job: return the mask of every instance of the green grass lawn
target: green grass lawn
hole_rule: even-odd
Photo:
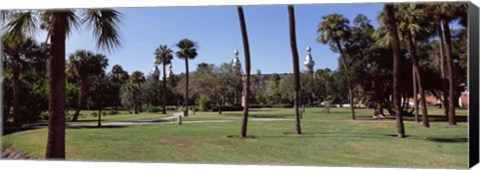
[[[351,121],[349,109],[333,109],[331,114],[324,114],[321,108],[307,108],[302,120],[302,129],[304,135],[293,135],[294,126],[292,109],[275,109],[253,110],[249,113],[251,118],[280,118],[289,120],[263,122],[257,121],[250,121],[248,125],[248,134],[255,136],[255,139],[226,138],[230,135],[239,135],[240,131],[241,112],[225,112],[221,115],[211,112],[199,112],[194,116],[187,117],[183,120],[232,120],[231,122],[215,123],[198,123],[178,125],[174,124],[140,125],[122,127],[100,128],[67,128],[66,150],[67,160],[131,161],[148,162],[247,164],[290,165],[345,166],[452,168],[468,168],[468,126],[467,122],[461,122],[456,126],[448,126],[446,122],[431,122],[431,128],[423,128],[421,123],[410,121],[405,122],[407,138],[403,139],[396,138],[396,128],[394,120],[379,121],[364,121],[371,117],[372,109],[357,109],[357,117],[362,120]],[[45,152],[47,129],[39,129],[14,133],[2,137],[3,142],[16,148],[27,152],[32,159],[43,159]],[[466,115],[466,111],[457,110],[458,115]],[[430,113],[435,114],[435,108]],[[437,110],[440,116],[441,111]],[[131,116],[141,116],[141,114]]]

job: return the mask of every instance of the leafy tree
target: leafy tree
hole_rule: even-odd
[[[185,88],[185,108],[184,115],[187,116],[188,116],[188,86],[189,80],[188,61],[189,59],[193,59],[198,55],[197,52],[196,43],[188,39],[181,39],[176,45],[179,49],[180,50],[176,52],[176,56],[181,59],[184,59],[185,61],[185,66],[186,70],[185,75],[186,75]]]
[[[352,113],[352,119],[355,120],[355,111],[353,101],[353,91],[352,87],[351,78],[348,72],[347,58],[347,53],[343,50],[341,42],[348,38],[350,35],[350,29],[348,25],[349,20],[341,15],[336,13],[331,14],[323,16],[322,19],[323,19],[320,23],[317,32],[321,34],[318,36],[317,41],[318,41],[324,44],[329,43],[332,47],[332,49],[339,51],[341,55],[343,68],[344,68],[347,76],[348,89],[349,93],[349,100]]]
[[[73,67],[71,70],[74,70],[76,74],[78,74],[80,78],[80,90],[77,108],[73,116],[72,121],[77,121],[80,111],[84,105],[87,97],[87,91],[89,87],[90,78],[97,75],[101,74],[105,74],[104,70],[108,65],[108,60],[104,55],[100,54],[94,54],[91,52],[84,50],[78,50],[69,56],[69,61],[71,64],[67,65]]]

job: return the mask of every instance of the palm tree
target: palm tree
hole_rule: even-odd
[[[2,21],[7,21],[4,27],[7,40],[15,40],[24,37],[21,35],[33,36],[39,27],[47,31],[47,40],[50,39],[50,54],[51,54],[49,66],[48,80],[49,102],[49,121],[48,136],[46,150],[46,158],[65,159],[65,86],[66,82],[65,65],[65,43],[67,36],[73,28],[77,28],[81,24],[85,24],[92,29],[93,35],[97,38],[96,47],[108,50],[114,49],[120,45],[120,39],[117,24],[120,20],[121,14],[115,10],[105,9],[84,9],[81,13],[77,13],[73,10],[54,11],[50,10],[31,10],[21,11],[3,12],[0,18]],[[42,21],[41,25],[37,25],[39,20]],[[78,14],[83,17],[80,19]]]
[[[73,66],[72,70],[75,70],[76,74],[78,74],[80,78],[80,90],[78,103],[77,108],[73,116],[72,121],[77,121],[80,111],[84,106],[87,96],[87,92],[89,85],[89,77],[98,75],[104,73],[104,69],[108,66],[108,61],[104,55],[100,54],[94,54],[91,52],[84,50],[77,50],[77,51],[69,55],[70,66]]]
[[[355,112],[353,100],[353,92],[351,80],[347,63],[347,53],[342,49],[341,41],[349,37],[350,31],[348,24],[349,20],[340,14],[335,13],[323,16],[318,28],[317,31],[320,34],[316,40],[324,44],[330,43],[334,47],[340,52],[342,60],[342,64],[346,72],[349,94],[349,101],[351,109],[352,115],[352,119],[355,120]]]
[[[242,35],[242,39],[245,55],[244,53],[245,59],[245,75],[244,80],[243,78],[244,84],[243,89],[245,96],[244,100],[246,100],[244,103],[243,116],[241,130],[241,137],[245,138],[247,135],[248,116],[249,112],[249,107],[250,89],[250,72],[251,68],[250,61],[250,55],[248,38],[245,19],[244,14],[243,7],[241,6],[237,6],[237,11],[239,18],[240,26]]]
[[[186,77],[185,86],[185,109],[184,114],[187,118],[188,114],[188,92],[189,74],[188,61],[189,59],[193,59],[197,56],[197,52],[196,43],[188,39],[181,39],[176,45],[179,49],[180,50],[176,52],[176,56],[181,59],[184,59],[185,61],[186,73],[185,72]]]
[[[132,93],[135,114],[138,114],[139,112],[143,112],[142,107],[142,101],[141,84],[146,81],[146,79],[143,73],[139,71],[135,71],[133,72],[132,72],[128,86],[127,85],[128,88]]]
[[[421,8],[414,4],[407,5],[397,5],[398,9],[397,11],[405,14],[400,14],[400,16],[404,16],[399,18],[400,21],[398,26],[401,32],[405,34],[405,39],[410,49],[410,56],[413,66],[413,78],[416,85],[413,86],[414,88],[415,109],[417,113],[418,106],[418,102],[416,102],[417,95],[416,90],[417,84],[419,93],[420,91],[420,96],[422,108],[422,121],[425,128],[429,128],[429,124],[427,108],[425,97],[425,92],[423,88],[423,83],[421,71],[419,64],[419,60],[417,54],[417,38],[422,36],[427,35],[431,32],[429,22],[426,22],[425,15]]]
[[[300,121],[299,105],[300,95],[299,97],[300,89],[300,80],[299,69],[298,52],[297,48],[296,39],[295,22],[294,9],[293,5],[288,5],[289,25],[290,44],[292,53],[293,64],[294,82],[294,96],[295,118],[295,124],[296,134],[302,134],[301,130]]]
[[[396,114],[397,128],[397,135],[400,139],[405,137],[405,132],[400,104],[400,94],[399,90],[400,82],[400,64],[401,66],[400,59],[400,42],[398,37],[397,26],[395,19],[395,13],[394,8],[392,4],[386,4],[387,18],[387,24],[389,32],[391,39],[391,45],[393,49],[393,96],[394,106]]]
[[[462,14],[465,13],[467,7],[465,3],[459,3],[455,4],[443,2],[437,6],[437,14],[440,18],[440,23],[439,24],[443,25],[443,33],[445,40],[445,58],[447,69],[448,75],[447,73],[448,83],[448,119],[449,125],[456,125],[455,114],[454,96],[455,82],[453,66],[452,46],[453,46],[451,35],[451,32],[449,24],[452,21],[460,17],[462,17],[462,24],[465,24],[466,20],[462,16]]]
[[[172,50],[170,49],[165,45],[160,45],[160,47],[156,49],[155,53],[156,57],[155,64],[163,64],[163,99],[162,97],[163,103],[163,114],[166,114],[166,96],[167,88],[166,84],[167,80],[166,75],[166,65],[171,63],[172,58],[173,60]]]

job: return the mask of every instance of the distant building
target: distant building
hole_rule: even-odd
[[[314,71],[314,67],[315,63],[312,56],[311,55],[311,48],[309,45],[306,49],[307,53],[307,57],[306,55],[304,63],[305,68],[304,73],[306,74],[313,75]]]
[[[167,75],[167,78],[173,77],[174,75],[173,71],[173,67],[172,64],[168,64],[170,65],[167,67],[169,67],[169,71]]]
[[[150,78],[154,80],[159,80],[160,75],[160,71],[157,66],[158,65],[153,65],[155,66],[151,69],[150,73],[151,77]]]

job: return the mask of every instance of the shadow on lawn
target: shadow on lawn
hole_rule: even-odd
[[[83,125],[81,126],[77,126],[65,127],[68,129],[102,129],[119,128],[124,128],[128,126],[123,125],[106,125],[102,126],[90,125]]]
[[[468,138],[464,137],[466,138],[444,138],[434,137],[430,138],[432,137],[427,137],[426,140],[433,141],[433,142],[448,143],[464,143],[468,142]]]
[[[394,116],[388,115],[383,119],[377,119],[373,118],[370,116],[357,116],[357,119],[355,120],[360,120],[360,121],[364,120],[379,121],[395,121],[396,119]],[[430,122],[448,122],[448,120],[445,116],[439,115],[429,115],[428,118]],[[455,116],[456,121],[459,122],[467,122],[468,118],[468,116],[462,115],[458,116]],[[406,115],[402,117],[404,121],[415,121],[415,120],[414,116],[410,115]],[[420,122],[422,121],[422,117],[420,114],[419,117]]]

